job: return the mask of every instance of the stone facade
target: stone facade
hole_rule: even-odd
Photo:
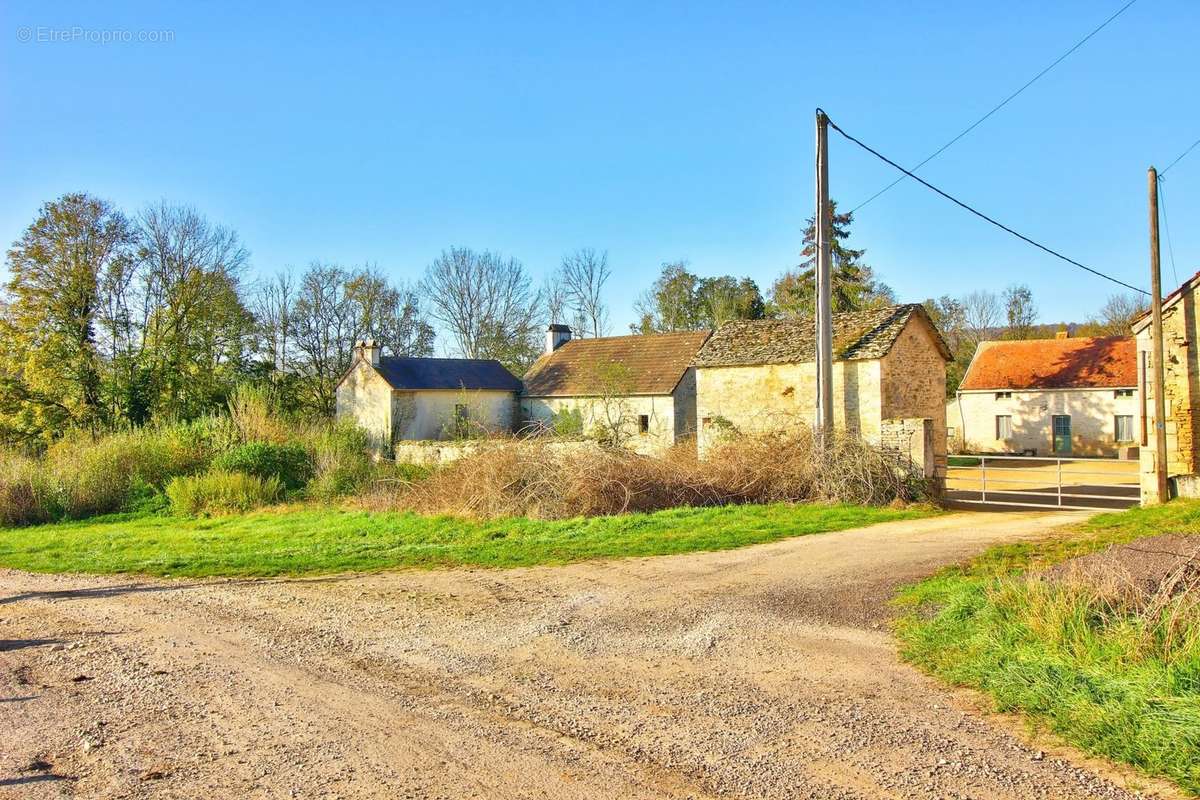
[[[945,380],[945,361],[933,331],[922,317],[914,315],[908,319],[889,351],[880,358],[835,361],[833,368],[834,422],[836,429],[848,430],[879,446],[885,422],[892,419],[929,419],[936,467],[943,472],[946,463]],[[813,425],[815,410],[815,363],[701,367],[697,369],[697,391],[698,443],[702,454],[731,429],[749,434]]]
[[[1137,445],[1139,414],[1136,390],[1105,389],[1067,389],[1012,391],[963,391],[947,404],[948,424],[956,430],[955,449],[971,453],[1018,453],[1033,450],[1039,457],[1054,454],[1053,416],[1069,416],[1071,428],[1070,448],[1061,455],[1115,457],[1125,448]],[[1132,417],[1134,440],[1117,441],[1117,416]],[[996,417],[1009,417],[1011,435],[1004,439],[996,438],[1000,426]]]
[[[935,422],[929,418],[919,418],[905,419],[898,418],[885,420],[882,426],[880,441],[880,448],[892,454],[902,463],[910,463],[922,476],[931,478],[943,474],[940,469],[945,467],[937,462],[938,451],[936,445]]]
[[[1197,482],[1187,478],[1200,472],[1200,419],[1195,408],[1200,400],[1200,322],[1197,317],[1194,277],[1169,297],[1163,308],[1165,429],[1167,442],[1167,473],[1176,494]],[[1141,439],[1140,470],[1143,502],[1153,502],[1155,490],[1155,407],[1152,376],[1152,330],[1148,315],[1133,326],[1137,342],[1139,385],[1144,402],[1140,404],[1144,421],[1137,425],[1137,436]]]

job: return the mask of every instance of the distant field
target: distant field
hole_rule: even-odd
[[[165,576],[263,576],[463,565],[505,567],[566,563],[590,559],[657,555],[732,548],[792,537],[937,514],[932,507],[886,508],[812,504],[777,504],[674,509],[660,512],[557,521],[518,519],[478,521],[400,513],[378,513],[311,507],[272,510],[206,520],[153,516],[96,520],[0,530],[0,566],[38,572],[136,573]]]

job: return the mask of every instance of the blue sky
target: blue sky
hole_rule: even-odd
[[[158,199],[188,203],[241,233],[258,275],[317,260],[352,265],[372,262],[397,279],[413,281],[442,249],[454,245],[494,249],[521,259],[537,278],[555,268],[563,253],[584,245],[608,250],[614,273],[609,294],[618,333],[632,318],[631,303],[667,260],[685,258],[700,274],[750,275],[764,288],[798,257],[803,223],[813,208],[813,109],[820,105],[842,126],[898,161],[915,163],[1043,67],[1119,7],[1122,2],[662,4],[304,4],[7,3],[0,10],[0,241],[12,243],[43,203],[69,191],[87,190],[133,212]],[[1023,95],[921,171],[927,179],[1078,260],[1142,286],[1147,280],[1146,167],[1167,162],[1200,136],[1196,43],[1200,9],[1192,0],[1141,0]],[[1045,321],[1085,318],[1114,288],[1008,237],[908,181],[858,213],[853,240],[902,301],[1028,282]],[[1200,150],[1171,170],[1165,188],[1179,277],[1200,267]],[[894,177],[889,168],[834,135],[831,150],[831,193],[846,207],[856,204]],[[172,31],[168,43],[45,41],[44,29]],[[1164,284],[1176,283],[1164,248]]]

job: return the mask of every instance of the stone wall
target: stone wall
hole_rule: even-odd
[[[510,440],[500,439],[480,439],[459,441],[403,441],[396,444],[393,450],[393,455],[397,463],[405,463],[432,466],[446,464],[491,448],[508,444]],[[600,447],[595,441],[579,440],[554,440],[544,441],[543,446],[556,453],[582,452]]]
[[[812,426],[814,420],[815,398],[815,363],[764,365],[738,367],[702,367],[697,369],[697,392],[698,446],[702,454],[732,429],[739,433],[750,434]],[[833,366],[834,428],[855,432],[871,443],[878,443],[881,423],[880,365],[879,360],[837,361]]]
[[[1195,294],[1186,288],[1180,300],[1164,310],[1163,318],[1165,359],[1164,374],[1165,428],[1168,454],[1167,473],[1173,484],[1184,485],[1188,481],[1175,481],[1176,477],[1195,475],[1200,471],[1200,419],[1195,412],[1195,404],[1200,398],[1200,326],[1197,319]],[[1142,497],[1144,502],[1153,502],[1155,489],[1155,475],[1154,406],[1151,349],[1151,327],[1148,323],[1137,331],[1139,385],[1142,389],[1145,425],[1138,425],[1138,436],[1143,436],[1140,458]]]
[[[881,364],[881,415],[884,420],[929,419],[932,427],[933,456],[940,473],[944,475],[947,463],[947,442],[945,408],[946,378],[946,363],[939,348],[935,333],[921,315],[912,315]]]
[[[940,474],[936,441],[935,424],[931,418],[909,418],[907,419],[887,419],[882,422],[880,448],[894,455],[903,463],[911,463],[922,476],[932,478]]]

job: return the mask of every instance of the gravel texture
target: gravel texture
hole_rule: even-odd
[[[175,582],[0,572],[0,797],[207,798],[821,798],[825,800],[896,798],[1134,798],[1124,774],[1044,742],[1031,743],[1018,726],[975,712],[970,695],[948,691],[897,661],[886,627],[886,601],[895,587],[997,542],[1035,536],[1075,516],[972,513],[800,538],[734,551],[534,569],[421,571],[292,580]]]

